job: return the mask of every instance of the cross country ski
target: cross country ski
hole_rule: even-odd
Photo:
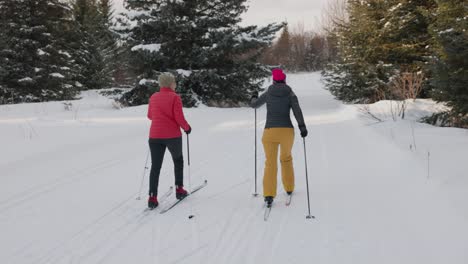
[[[184,197],[180,199],[177,199],[169,203],[161,210],[160,214],[164,214],[165,213],[173,208],[188,197],[189,196],[193,194],[207,186],[208,183],[206,179],[202,184],[194,188],[189,194]]]

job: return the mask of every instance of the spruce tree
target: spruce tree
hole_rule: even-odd
[[[431,78],[431,68],[429,65],[434,50],[432,49],[433,39],[430,33],[429,26],[432,22],[436,4],[434,0],[422,0],[400,1],[388,1],[388,11],[380,22],[380,26],[378,34],[379,40],[376,44],[374,52],[380,60],[396,69],[400,73],[408,72],[413,73],[419,72],[424,74],[427,78]],[[423,82],[423,90],[424,96],[431,88],[429,82]]]
[[[98,14],[95,0],[75,0],[73,4],[73,9],[74,19],[77,29],[77,33],[75,41],[76,45],[75,54],[80,67],[79,76],[78,74],[77,79],[82,85],[81,89],[87,89],[100,88],[99,82],[98,72],[102,65],[99,65],[100,61],[99,54],[97,50],[97,45],[95,37],[96,31],[96,23]]]
[[[388,64],[384,64],[373,51],[378,41],[378,32],[380,20],[383,18],[386,11],[386,6],[384,1],[370,1],[350,0],[348,3],[349,23],[340,25],[332,33],[337,40],[338,46],[338,57],[336,61],[328,65],[324,73],[324,79],[327,87],[331,93],[341,100],[357,103],[370,102],[378,100],[381,92],[386,90],[386,85],[392,75],[393,70]]]
[[[98,49],[103,59],[104,66],[102,73],[104,79],[104,83],[107,87],[112,84],[119,84],[116,80],[116,72],[119,66],[119,57],[120,50],[117,44],[117,34],[111,30],[113,17],[114,13],[113,8],[113,0],[100,0],[98,3],[98,9],[99,13],[98,20]]]
[[[307,70],[311,71],[315,71],[323,69],[324,63],[325,65],[326,55],[326,40],[324,36],[316,34],[310,39],[309,44],[307,50],[305,61]]]
[[[402,72],[424,72],[426,76],[430,76],[429,61],[431,53],[431,38],[428,28],[432,18],[431,14],[435,7],[434,1],[362,0],[348,0],[349,23],[338,26],[335,33],[338,40],[339,56],[338,61],[330,64],[324,74],[327,85],[331,92],[340,99],[350,102],[373,102],[384,98],[391,99],[395,96],[391,89],[391,81]]]
[[[438,6],[436,14],[437,19],[432,27],[433,36],[437,41],[437,54],[434,69],[433,83],[434,87],[433,96],[437,101],[447,102],[447,105],[451,107],[450,120],[449,125],[468,127],[468,23],[468,8],[466,1],[452,0],[437,0]]]
[[[102,0],[75,0],[73,7],[75,21],[77,24],[79,33],[78,37],[79,47],[76,51],[78,60],[81,67],[81,71],[79,76],[79,80],[83,85],[83,89],[98,89],[107,87],[111,85],[115,64],[114,57],[114,53],[117,47],[115,41],[113,33],[109,30],[112,13],[110,1]]]
[[[376,46],[375,55],[380,57],[384,61],[392,62],[407,70],[414,71],[422,69],[424,62],[427,62],[432,50],[427,46],[432,44],[431,41],[432,37],[429,31],[429,26],[432,20],[431,12],[435,9],[436,5],[434,1],[428,0],[424,0],[398,1],[387,1],[387,5],[382,8],[388,8],[380,22],[378,34],[379,40]]]
[[[289,31],[288,24],[283,27],[282,33],[280,36],[278,40],[275,44],[273,51],[273,56],[277,58],[279,64],[282,65],[289,65],[291,50],[291,37]]]
[[[0,91],[0,97],[4,103],[12,103],[36,101],[72,99],[76,94],[76,85],[74,81],[74,76],[77,67],[68,47],[68,38],[71,26],[70,15],[70,9],[68,5],[58,0],[43,1],[23,0],[0,0],[1,37],[6,39],[0,46],[0,63],[2,67],[0,71],[0,86],[4,87]]]
[[[260,90],[264,79],[270,73],[256,61],[263,49],[267,47],[273,39],[275,33],[283,26],[275,24],[260,28],[255,26],[243,27],[238,25],[241,20],[240,15],[247,10],[244,0],[207,0],[185,1],[155,0],[129,0],[125,2],[130,12],[126,15],[132,26],[128,27],[122,27],[122,31],[129,30],[127,41],[131,47],[133,68],[140,78],[156,79],[161,72],[170,71],[177,73],[179,79],[178,92],[182,94],[183,100],[186,106],[194,106],[198,100],[208,105],[233,106],[243,102],[247,102],[253,92]],[[149,96],[145,95],[140,102],[147,102]]]
[[[129,38],[134,25],[132,25],[129,17],[135,17],[126,13],[119,13],[114,16],[113,22],[114,21],[110,27],[111,32],[115,35],[116,47],[114,54],[114,59],[115,65],[113,73],[113,77],[114,85],[119,86],[132,87],[135,83],[136,78],[137,80],[137,75],[135,70],[131,64],[132,54],[131,48],[133,47]]]

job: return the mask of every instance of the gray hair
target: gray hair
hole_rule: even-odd
[[[159,86],[162,87],[170,87],[174,82],[175,84],[175,76],[170,73],[162,73],[159,77]]]

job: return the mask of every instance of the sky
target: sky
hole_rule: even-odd
[[[292,29],[299,23],[303,22],[306,30],[315,30],[320,29],[320,20],[322,11],[329,0],[248,0],[249,9],[248,12],[244,14],[242,25],[265,25],[272,22],[278,22],[287,21]],[[116,6],[116,10],[119,11],[123,10],[122,2],[125,0],[113,0]]]

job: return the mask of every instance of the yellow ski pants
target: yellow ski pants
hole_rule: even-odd
[[[294,141],[294,128],[265,128],[262,141],[266,158],[263,182],[263,187],[264,197],[269,196],[276,197],[277,192],[278,148],[280,146],[280,155],[282,179],[283,186],[286,192],[290,192],[294,191],[294,176],[293,159],[291,153]]]

